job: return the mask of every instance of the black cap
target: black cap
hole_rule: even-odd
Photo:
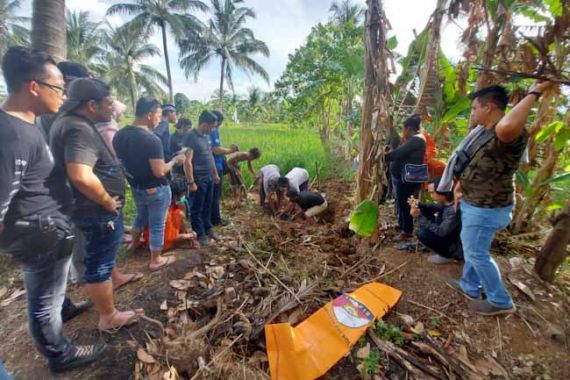
[[[100,101],[111,94],[110,87],[100,80],[89,78],[79,78],[72,81],[67,91],[67,98],[60,110],[61,113],[72,111],[82,103],[91,100]]]
[[[64,77],[65,82],[69,82],[75,79],[80,78],[89,78],[90,74],[87,68],[83,65],[79,63],[70,61],[61,61],[57,65],[59,69],[62,73]]]

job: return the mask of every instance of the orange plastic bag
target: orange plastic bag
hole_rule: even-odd
[[[171,204],[168,209],[165,222],[164,236],[163,251],[169,250],[175,245],[176,240],[180,233],[180,228],[183,222],[183,218],[180,214],[180,208],[176,205]],[[149,247],[149,230],[148,226],[146,226],[143,233],[143,237],[145,246]]]
[[[380,283],[375,282],[363,286],[349,294],[344,294],[324,306],[304,321],[294,328],[288,323],[266,325],[265,330],[267,350],[272,380],[304,380],[315,379],[323,375],[348,352],[373,322],[377,318],[386,314],[388,310],[396,304],[401,295],[401,291]]]

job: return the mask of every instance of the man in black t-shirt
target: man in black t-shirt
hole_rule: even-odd
[[[161,120],[157,126],[153,128],[153,133],[158,136],[161,142],[163,148],[164,160],[169,161],[172,157],[172,155],[176,152],[172,152],[170,148],[170,137],[169,124],[173,124],[177,123],[177,118],[176,109],[174,105],[169,104],[165,104],[161,106],[162,112],[162,116]]]
[[[135,110],[135,119],[132,124],[121,129],[115,136],[113,140],[113,145],[118,157],[125,167],[137,210],[132,229],[132,244],[130,248],[134,250],[140,245],[140,239],[145,227],[149,226],[149,246],[151,253],[149,268],[153,272],[175,261],[174,256],[161,256],[164,243],[165,222],[172,195],[168,181],[166,177],[172,169],[175,164],[182,164],[185,156],[181,155],[175,156],[170,162],[165,163],[162,146],[159,139],[152,131],[160,121],[161,107],[157,99],[142,96],[137,102]]]
[[[37,115],[57,112],[63,102],[64,88],[63,78],[53,59],[44,53],[22,48],[10,48],[3,57],[2,68],[9,94],[0,111],[0,202],[0,250],[9,253],[21,263],[23,277],[27,293],[29,326],[31,335],[38,350],[47,358],[50,369],[54,371],[62,371],[88,364],[96,360],[104,350],[104,345],[75,346],[62,336],[61,310],[64,297],[73,239],[71,224],[66,214],[71,206],[70,188],[53,176],[53,157],[35,121]]]
[[[217,125],[217,119],[215,115],[209,111],[203,111],[199,118],[199,124],[197,128],[189,132],[184,139],[184,145],[187,149],[186,152],[185,171],[190,188],[191,196],[191,222],[193,230],[197,233],[198,240],[203,247],[209,244],[208,237],[215,239],[219,239],[213,230],[211,219],[211,212],[213,197],[214,184],[220,181],[211,149],[211,141],[209,135]]]
[[[135,322],[137,317],[143,313],[142,309],[120,312],[114,307],[111,276],[118,250],[122,241],[123,227],[122,205],[125,191],[125,179],[120,165],[96,129],[95,123],[111,121],[113,112],[110,88],[104,83],[95,79],[80,78],[73,81],[68,90],[68,97],[61,109],[61,114],[50,129],[50,142],[56,163],[54,174],[62,186],[68,178],[74,189],[73,221],[85,234],[85,270],[86,292],[95,305],[99,314],[99,329],[104,331],[113,330]]]
[[[299,192],[294,189],[290,189],[287,193],[288,198],[292,204],[297,206],[297,213],[293,215],[292,220],[298,215],[303,215],[305,219],[313,220],[311,218],[320,214],[326,210],[328,206],[328,204],[324,195],[318,192],[304,191]]]

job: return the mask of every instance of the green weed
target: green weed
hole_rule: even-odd
[[[401,330],[395,326],[389,324],[385,322],[380,318],[376,323],[375,330],[378,335],[382,340],[389,341],[400,347],[404,345],[404,337]]]

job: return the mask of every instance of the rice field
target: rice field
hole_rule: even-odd
[[[332,160],[325,151],[316,131],[305,129],[294,129],[278,124],[250,124],[248,125],[223,125],[220,130],[221,140],[224,146],[228,146],[232,143],[237,144],[241,151],[246,151],[254,147],[260,148],[261,157],[253,162],[253,167],[256,172],[263,166],[269,164],[276,164],[280,169],[281,173],[285,174],[294,167],[305,167],[313,179],[319,166],[321,178],[327,178],[331,173]],[[248,172],[245,163],[240,166],[247,184],[251,185],[253,179]]]

